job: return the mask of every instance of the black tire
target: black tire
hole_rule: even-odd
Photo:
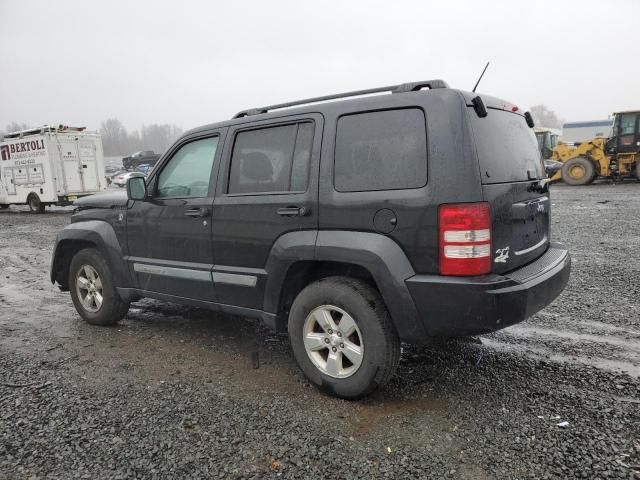
[[[73,303],[77,311],[86,322],[95,325],[114,325],[125,316],[129,308],[129,303],[122,300],[114,286],[113,279],[109,266],[98,251],[93,248],[86,248],[75,254],[71,262],[69,272],[69,287]],[[81,298],[82,293],[77,286],[77,278],[84,272],[80,272],[86,266],[93,268],[101,280],[101,293],[102,299],[101,306],[95,311],[91,311],[85,307]]]
[[[45,213],[45,204],[42,203],[38,195],[32,192],[28,197],[27,202],[31,212],[34,213]]]
[[[293,352],[298,365],[311,382],[327,393],[345,399],[357,399],[365,396],[387,383],[396,371],[400,356],[400,343],[387,309],[379,293],[373,288],[363,281],[347,277],[330,277],[316,281],[309,285],[300,292],[294,301],[289,314],[288,329]],[[356,371],[346,378],[336,378],[329,375],[316,366],[307,352],[304,341],[305,323],[311,312],[322,306],[335,306],[352,316],[362,336],[362,360]],[[326,347],[328,356],[330,347]],[[338,352],[342,359],[343,354]]]
[[[636,179],[640,181],[640,160],[638,160],[635,165],[635,175]]]
[[[566,184],[575,186],[591,184],[597,176],[596,169],[593,162],[583,157],[577,157],[572,159],[571,159],[564,164],[562,168],[562,179]]]

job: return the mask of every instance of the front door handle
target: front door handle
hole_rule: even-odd
[[[206,217],[210,215],[210,212],[208,208],[204,207],[200,208],[194,209],[188,209],[184,211],[184,215],[194,217]]]
[[[296,216],[304,216],[308,215],[309,211],[306,207],[296,207],[290,206],[292,207],[285,207],[277,209],[277,214],[283,216],[287,216],[291,217]]]

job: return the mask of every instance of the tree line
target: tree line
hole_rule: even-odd
[[[127,130],[120,120],[116,118],[110,118],[102,122],[99,130],[102,136],[103,149],[105,156],[125,156],[140,150],[152,150],[156,153],[162,153],[184,132],[181,128],[172,124],[152,124],[144,125],[138,130]],[[561,128],[565,121],[545,105],[534,105],[530,110],[537,126]],[[34,127],[23,123],[12,122],[6,126],[4,132],[9,133]],[[0,130],[0,136],[4,133]]]
[[[116,118],[111,118],[102,122],[99,131],[102,137],[103,148],[105,156],[125,156],[140,150],[152,150],[156,153],[162,153],[184,132],[180,127],[170,124],[152,124],[144,125],[138,130],[127,130],[120,120]],[[4,133],[8,133],[37,127],[24,123],[12,122],[6,125],[4,131],[0,130],[0,137]]]

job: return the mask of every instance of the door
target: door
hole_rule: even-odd
[[[640,126],[637,113],[623,113],[618,116],[616,120],[616,125],[614,132],[617,138],[617,153],[634,153],[640,150],[640,137],[639,132]]]
[[[213,275],[219,303],[262,310],[266,277],[265,267],[274,242],[285,233],[302,230],[317,230],[318,219],[317,204],[317,182],[322,126],[322,116],[315,114],[281,118],[269,121],[246,123],[229,129],[213,211],[213,241],[215,256]]]
[[[6,190],[8,195],[16,195],[16,190],[14,180],[13,168],[12,167],[4,169],[4,182]]]
[[[71,136],[58,135],[56,139],[63,168],[63,184],[67,193],[82,193],[84,188],[83,186],[77,141]]]
[[[77,144],[78,148],[80,164],[80,170],[83,182],[84,192],[92,192],[99,191],[100,187],[98,171],[96,163],[96,146],[95,141],[91,138],[84,139],[81,137]]]
[[[166,161],[148,179],[148,200],[134,202],[127,215],[128,258],[130,269],[136,278],[138,289],[208,302],[215,301],[211,271],[213,264],[213,251],[211,243],[211,217],[220,131],[208,135],[188,138],[173,148]]]

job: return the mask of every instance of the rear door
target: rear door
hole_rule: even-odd
[[[84,192],[92,192],[99,191],[100,187],[97,164],[96,157],[97,156],[95,139],[91,138],[79,138],[78,143],[80,170],[83,181]]]
[[[490,203],[492,219],[493,270],[497,273],[507,272],[532,261],[544,253],[550,243],[550,203],[548,193],[537,193],[533,188],[539,180],[546,178],[544,167],[535,135],[523,116],[512,111],[513,106],[509,105],[502,108],[488,108],[488,115],[483,118],[478,117],[473,108],[469,107],[468,112],[475,142],[482,182],[484,199]]]
[[[78,148],[77,141],[74,137],[66,135],[57,135],[53,140],[57,144],[62,164],[64,178],[63,179],[63,184],[66,188],[66,193],[82,193],[84,189],[83,184],[83,179],[81,173],[81,167]]]
[[[219,303],[258,309],[263,308],[266,274],[265,267],[274,243],[283,235],[289,232],[304,230],[317,230],[318,219],[317,204],[318,187],[317,180],[323,119],[319,114],[283,117],[276,120],[247,123],[229,128],[213,211],[213,243],[215,255],[213,277]]]

